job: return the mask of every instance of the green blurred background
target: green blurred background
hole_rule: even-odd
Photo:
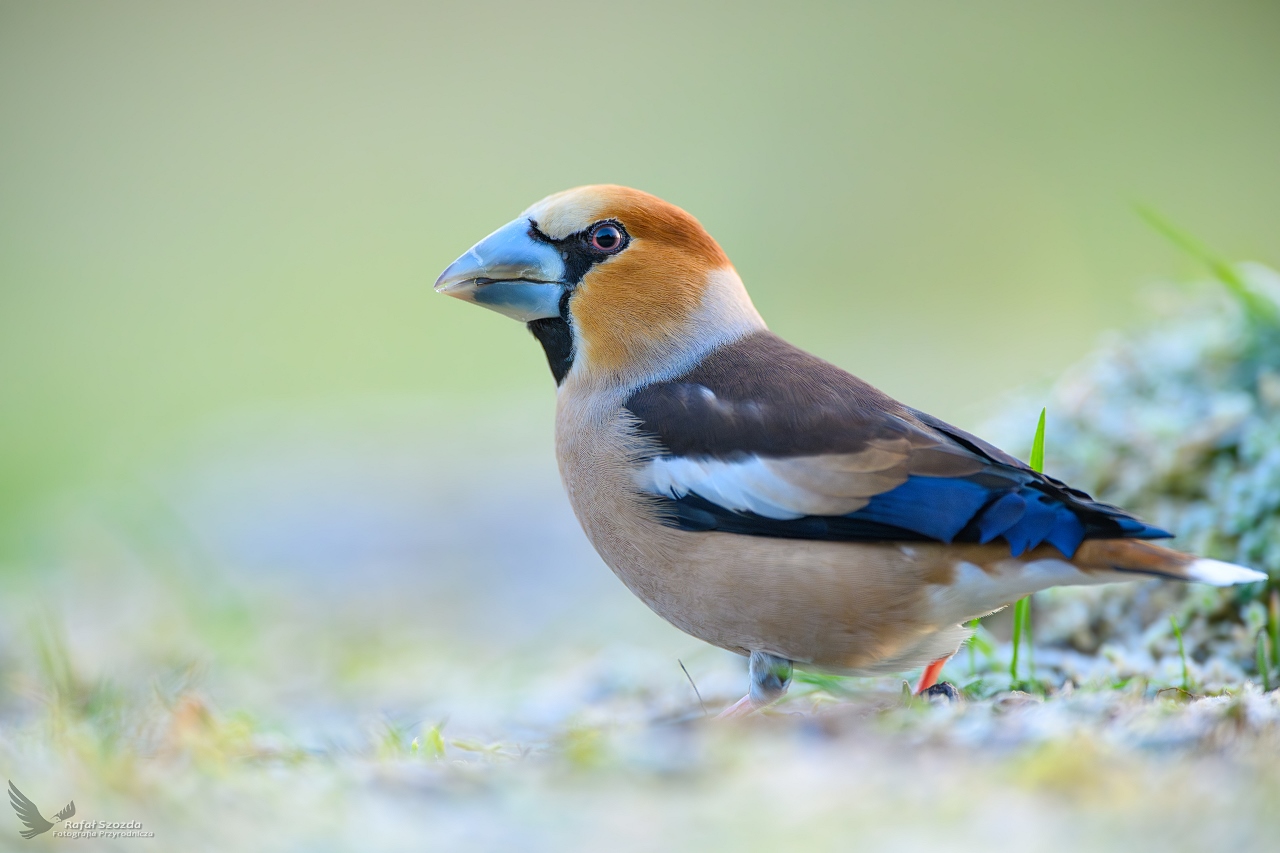
[[[32,512],[66,490],[129,478],[185,446],[209,424],[248,410],[356,409],[384,397],[436,400],[441,418],[502,399],[494,417],[549,434],[553,389],[537,346],[515,323],[432,294],[430,282],[457,254],[541,196],[575,184],[615,181],[649,190],[693,211],[726,248],[773,329],[923,409],[972,424],[1003,390],[1056,372],[1092,347],[1100,330],[1135,323],[1134,289],[1153,276],[1185,273],[1190,265],[1133,215],[1133,202],[1151,204],[1231,257],[1280,262],[1280,5],[1267,0],[1221,2],[573,4],[4,2],[0,3],[0,513],[10,546]]]
[[[1127,717],[1141,691],[1178,684],[1177,658],[1149,654],[1135,627],[1097,629],[1124,652],[1081,655],[1054,645],[1056,615],[1103,612],[1096,596],[1036,610],[1037,665],[1099,691],[1057,694],[1038,717],[992,698],[961,709],[904,707],[894,678],[793,687],[794,709],[843,706],[850,728],[818,731],[804,717],[751,734],[674,723],[741,696],[745,662],[666,625],[613,578],[581,533],[559,485],[552,450],[553,385],[536,343],[513,321],[432,293],[434,277],[467,247],[545,194],[590,181],[634,184],[690,209],[724,245],[773,329],[918,406],[970,428],[1003,411],[1027,439],[1035,423],[1003,395],[1062,373],[1111,330],[1141,323],[1138,289],[1151,280],[1203,274],[1133,212],[1143,202],[1232,259],[1280,260],[1280,3],[1260,2],[547,3],[86,2],[0,0],[0,769],[44,808],[75,798],[83,818],[140,819],[169,850],[335,850],[690,848],[727,849],[847,849],[847,839],[890,839],[893,850],[1017,849],[1274,848],[1276,707],[1223,654],[1190,665],[1196,682],[1241,685],[1240,702],[1149,703],[1150,718]],[[1132,623],[1174,608],[1157,583],[1107,604]],[[1071,443],[1068,413],[1050,403],[1049,454]],[[10,817],[0,819],[0,851],[19,843]],[[975,677],[971,653],[956,658],[954,677]],[[1213,744],[1233,745],[1244,761],[1221,762]],[[1010,647],[983,650],[990,673]],[[1116,744],[1147,750],[1117,764]]]

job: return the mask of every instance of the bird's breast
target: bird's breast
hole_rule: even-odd
[[[646,452],[642,441],[635,428],[635,419],[624,410],[623,395],[575,393],[572,387],[561,390],[557,404],[556,449],[558,466],[569,500],[588,538],[606,562],[633,592],[656,609],[676,591],[671,590],[679,532],[662,524],[651,500],[636,487],[636,476]]]
[[[664,524],[653,499],[637,487],[637,474],[654,453],[637,431],[635,418],[623,408],[623,396],[577,393],[570,383],[559,392],[555,444],[559,469],[572,506],[588,538],[609,567],[638,598],[678,628],[709,643],[738,652],[761,651],[839,671],[868,671],[934,652],[932,638],[940,628],[933,620],[924,577],[937,572],[938,553],[929,548],[902,548],[894,544],[862,544],[796,540],[680,530]]]

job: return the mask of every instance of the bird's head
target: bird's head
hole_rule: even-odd
[[[621,186],[597,185],[568,190],[543,199],[472,247],[442,273],[435,285],[436,291],[482,305],[525,323],[542,344],[558,385],[568,376],[630,385],[681,372],[713,347],[766,328],[724,252],[691,214],[652,195]]]

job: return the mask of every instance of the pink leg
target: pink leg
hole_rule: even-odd
[[[716,719],[722,719],[746,716],[776,701],[784,695],[790,683],[792,675],[792,664],[789,660],[764,652],[754,651],[749,654],[749,674],[751,685],[749,693],[740,700],[720,714]]]
[[[716,719],[728,719],[748,716],[760,708],[752,699],[750,695],[746,695],[736,702],[717,715]]]
[[[933,662],[926,667],[923,672],[919,683],[915,691],[915,695],[920,695],[931,687],[937,682],[941,671],[950,656],[939,659]]]

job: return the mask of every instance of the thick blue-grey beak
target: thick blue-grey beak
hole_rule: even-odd
[[[560,316],[560,299],[564,292],[565,266],[559,250],[553,245],[530,236],[531,221],[522,217],[500,228],[476,244],[444,271],[435,283],[435,291],[484,306],[522,322]]]

